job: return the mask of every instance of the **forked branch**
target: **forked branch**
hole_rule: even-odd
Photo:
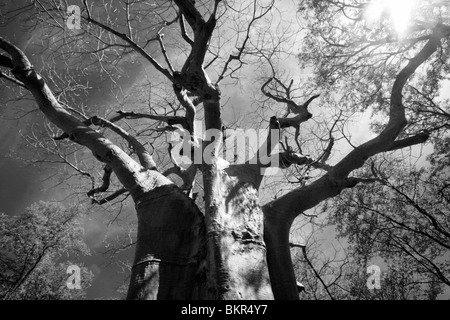
[[[142,56],[148,61],[160,72],[164,75],[171,81],[174,81],[170,70],[165,68],[159,63],[142,47],[137,43],[130,38],[127,34],[119,32],[119,31],[97,20],[93,19],[88,5],[86,0],[83,0],[84,5],[87,13],[87,17],[81,17],[88,22],[99,27],[108,32],[114,35],[119,38],[130,46],[134,50]]]

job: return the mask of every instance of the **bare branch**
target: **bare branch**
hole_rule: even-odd
[[[1,54],[0,55],[0,66],[10,69],[14,68],[13,67],[13,63],[12,60],[8,57]]]
[[[107,203],[108,203],[115,199],[121,195],[127,192],[128,191],[124,188],[122,188],[114,192],[110,195],[104,198],[97,200],[98,199],[93,199],[92,201],[97,204],[101,205]]]
[[[429,132],[426,131],[410,137],[393,142],[389,149],[387,149],[387,151],[391,151],[396,150],[415,145],[423,143],[427,141],[430,135]]]
[[[110,185],[110,180],[112,172],[112,168],[108,165],[107,164],[104,168],[104,174],[102,178],[103,183],[102,184],[100,187],[92,189],[87,193],[88,197],[93,198],[94,198],[95,194],[107,191]]]
[[[125,2],[126,10],[126,17],[127,25],[129,36],[130,39],[133,40],[133,36],[131,23],[130,16],[130,4],[129,2]]]
[[[12,70],[13,74],[19,70],[25,72],[30,71],[33,67],[32,65],[24,53],[16,46],[10,43],[1,37],[0,38],[0,48],[9,54],[12,58],[3,58],[3,62],[10,67],[12,62]]]
[[[142,166],[138,164],[128,155],[124,151],[100,134],[81,122],[68,112],[57,100],[43,78],[33,70],[32,66],[25,54],[17,47],[0,37],[0,48],[7,52],[12,58],[13,66],[12,73],[18,80],[25,84],[26,88],[32,93],[40,109],[47,118],[62,130],[68,133],[71,139],[81,145],[85,146],[91,150],[97,160],[109,164],[116,173],[119,179],[126,188],[132,188],[141,183],[143,178],[142,171]]]
[[[257,8],[257,2],[258,1],[254,0],[253,5],[253,12],[251,21],[248,23],[246,33],[243,41],[241,46],[237,49],[237,53],[230,55],[223,68],[216,82],[216,86],[222,81],[225,76],[225,73],[228,71],[230,63],[235,60],[239,62],[239,66],[232,71],[230,75],[237,71],[237,70],[241,68],[244,63],[241,59],[248,42],[250,38],[250,32],[253,24],[257,21],[265,16],[272,8],[274,4],[273,0],[259,15],[256,14]],[[216,0],[216,8],[218,2]]]
[[[302,153],[301,145],[299,141],[300,129],[300,124],[310,119],[312,115],[307,109],[310,103],[320,95],[314,95],[304,103],[300,106],[291,99],[290,100],[293,81],[290,82],[289,86],[285,86],[280,80],[275,77],[271,77],[262,85],[261,89],[262,93],[269,98],[281,103],[286,103],[287,107],[287,112],[285,118],[278,118],[280,128],[293,127],[295,128],[295,132],[294,137],[299,151]],[[275,95],[268,91],[266,88],[272,81],[275,81],[281,85],[285,91],[286,97],[283,97],[277,94]],[[296,116],[289,118],[286,117],[291,112],[297,115]]]
[[[312,263],[308,257],[307,254],[305,245],[301,245],[292,243],[289,243],[290,247],[297,247],[301,248],[303,256],[304,256],[305,260],[310,267],[313,271],[318,280],[319,280],[325,289],[327,293],[331,300],[335,300],[324,281],[317,270],[314,267]]]
[[[0,78],[4,78],[9,81],[24,88],[26,88],[25,84],[24,84],[20,81],[19,81],[16,79],[1,71],[0,72]]]
[[[135,42],[127,35],[116,30],[92,18],[86,0],[84,0],[84,4],[87,11],[88,15],[87,17],[83,17],[86,21],[95,25],[116,36],[126,42],[133,49],[142,56],[148,61],[159,71],[164,75],[171,81],[173,81],[173,78],[171,72],[159,64],[144,48],[140,46]]]
[[[405,111],[402,102],[402,90],[408,79],[412,76],[416,69],[432,55],[437,49],[442,38],[450,36],[450,27],[441,25],[437,25],[430,40],[421,49],[398,74],[392,87],[389,119],[388,123],[381,133],[376,137],[357,147],[335,165],[323,176],[309,185],[296,189],[273,201],[263,206],[265,213],[282,220],[289,220],[293,218],[289,215],[295,215],[315,206],[323,200],[337,195],[345,188],[352,188],[362,180],[355,178],[347,178],[350,173],[355,170],[362,167],[367,159],[376,154],[388,151],[392,148],[398,148],[407,142],[416,141],[416,139],[424,139],[426,135],[422,135],[413,139],[406,139],[395,142],[395,140],[406,125]],[[316,190],[321,190],[320,195]]]
[[[135,151],[139,159],[141,164],[145,169],[156,170],[156,165],[151,156],[144,146],[134,137],[123,129],[110,121],[99,117],[95,116],[89,119],[92,124],[100,126],[109,128],[110,129],[126,140]]]
[[[181,32],[183,38],[189,45],[193,46],[194,43],[192,39],[188,35],[185,27],[184,18],[182,14],[180,14],[179,17],[179,21]]]
[[[394,146],[399,146],[402,144],[394,141],[406,125],[405,110],[402,101],[402,94],[403,88],[407,81],[419,66],[424,62],[436,51],[441,39],[450,35],[450,28],[442,25],[437,25],[430,39],[420,51],[409,62],[398,74],[393,85],[391,93],[391,98],[388,124],[378,136],[356,148],[340,161],[335,167],[333,174],[336,178],[340,179],[346,176],[352,171],[362,166],[367,158],[378,153],[388,151]]]
[[[314,160],[308,157],[302,155],[298,153],[293,152],[290,150],[278,154],[280,161],[279,167],[282,169],[285,169],[289,167],[293,164],[300,165],[308,165],[317,169],[321,169],[325,171],[329,171],[333,168],[332,167],[324,163],[317,160]]]
[[[274,79],[274,77],[270,77],[262,86],[261,89],[262,93],[269,98],[281,103],[287,103],[285,104],[292,103],[292,100],[273,95],[273,94],[266,90],[266,88]]]
[[[184,129],[189,130],[190,127],[186,118],[181,116],[171,116],[153,115],[144,113],[128,112],[122,111],[120,110],[116,112],[119,114],[108,121],[112,122],[116,122],[122,119],[138,119],[145,118],[160,121],[166,122],[170,126],[177,124],[181,125]]]
[[[159,45],[160,43],[161,50],[165,59],[166,62],[171,72],[173,73],[174,71],[173,67],[171,63],[167,54],[167,51],[162,40],[164,36],[162,33],[158,32],[157,38]]]
[[[181,12],[185,17],[189,24],[192,28],[195,31],[193,32],[197,31],[197,28],[206,23],[201,14],[195,7],[194,1],[175,0],[176,5],[179,7]]]

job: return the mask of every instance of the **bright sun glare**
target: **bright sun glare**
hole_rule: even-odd
[[[417,0],[375,0],[368,6],[365,13],[366,21],[370,24],[375,24],[379,22],[384,17],[388,18],[391,22],[397,33],[401,36],[404,34],[408,27],[409,21],[410,21],[415,1]]]

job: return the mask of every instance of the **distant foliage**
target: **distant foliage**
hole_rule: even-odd
[[[45,300],[60,299],[80,299],[84,297],[93,277],[92,273],[81,264],[72,260],[80,256],[89,254],[89,250],[83,239],[84,231],[81,223],[82,213],[80,209],[76,207],[65,208],[60,204],[44,202],[39,202],[27,208],[21,216],[10,216],[0,213],[0,240],[1,244],[0,253],[0,299],[41,299]],[[68,265],[76,264],[80,267],[81,289],[68,289],[66,283],[70,275],[66,273]]]
[[[340,236],[345,237],[349,240],[349,253],[358,265],[365,266],[371,259],[380,257],[388,264],[382,278],[382,290],[370,293],[366,290],[352,293],[363,299],[435,299],[450,282],[450,263],[447,252],[450,248],[450,222],[448,176],[448,170],[442,170],[437,160],[430,168],[420,169],[412,168],[409,172],[401,169],[401,162],[397,161],[386,162],[382,165],[374,166],[370,169],[379,177],[380,182],[372,185],[360,185],[349,192],[345,191],[336,201],[336,207],[330,219],[337,226]],[[355,275],[363,273],[362,279],[367,279],[364,267],[349,275],[350,284],[358,279]],[[436,151],[430,158],[435,158],[439,156]],[[364,286],[358,285],[354,287],[364,288]]]

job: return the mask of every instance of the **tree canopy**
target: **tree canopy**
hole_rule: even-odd
[[[93,275],[79,262],[75,263],[75,259],[79,259],[84,255],[89,254],[89,250],[83,238],[82,217],[80,210],[74,207],[65,209],[61,204],[39,202],[27,208],[24,213],[18,216],[9,216],[2,213],[0,217],[0,237],[2,244],[0,255],[0,295],[2,299],[49,300],[72,299],[79,299],[84,297],[87,289],[90,285]],[[72,290],[67,287],[67,281],[70,275],[67,271],[68,267],[76,263],[80,268],[81,288]]]
[[[288,4],[271,1],[79,1],[80,29],[70,29],[66,23],[78,17],[62,2],[35,0],[7,11],[5,22],[21,17],[21,25],[40,36],[24,49],[12,40],[0,37],[0,77],[19,101],[31,96],[46,121],[27,135],[26,142],[38,151],[27,160],[40,164],[47,162],[62,164],[84,180],[78,185],[95,204],[107,206],[133,201],[137,214],[136,254],[127,298],[154,299],[208,298],[215,299],[262,298],[299,299],[289,237],[292,226],[311,221],[312,215],[322,213],[349,243],[349,252],[357,263],[379,257],[387,259],[391,271],[385,281],[393,288],[402,280],[395,268],[413,264],[413,275],[424,275],[419,281],[430,285],[426,297],[435,297],[443,285],[448,285],[448,263],[444,260],[448,249],[448,88],[450,21],[449,1],[407,1],[313,0]],[[266,129],[260,139],[249,139],[235,146],[244,129]],[[230,139],[235,159],[223,158]],[[386,292],[384,296],[419,297],[415,294]],[[343,268],[334,274],[340,279],[352,279]],[[314,266],[304,250],[305,261],[310,268]],[[362,273],[353,264],[349,272]],[[429,158],[420,155],[423,145]],[[339,297],[354,297],[341,293]]]

